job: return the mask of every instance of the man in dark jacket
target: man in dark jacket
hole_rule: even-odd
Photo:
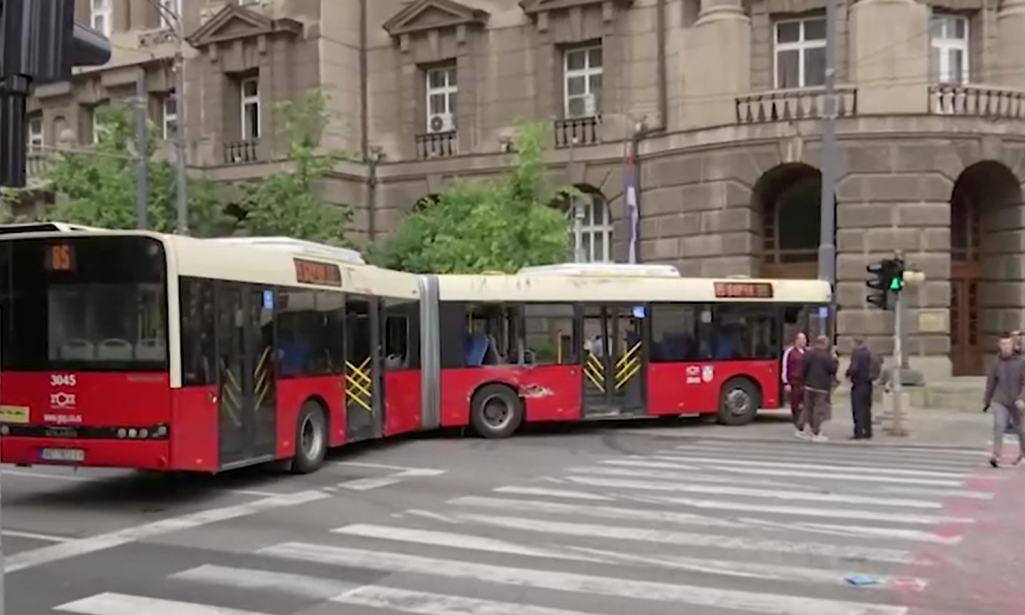
[[[838,366],[837,360],[830,351],[830,343],[828,337],[820,336],[815,341],[814,348],[804,354],[801,366],[801,379],[804,385],[805,397],[795,436],[800,439],[810,439],[814,441],[825,441],[828,439],[821,432],[821,426],[829,411],[829,397],[835,382]],[[809,425],[811,429],[811,435],[805,431]]]
[[[1019,453],[1014,463],[1019,464],[1025,456],[1025,426],[1023,426],[1022,412],[1025,408],[1025,361],[1020,354],[1016,354],[1012,337],[1008,335],[1002,337],[999,341],[1000,354],[989,371],[984,397],[984,411],[993,410],[993,449],[989,462],[994,468],[999,466],[1005,432],[1009,425],[1018,437],[1019,445]]]
[[[850,398],[854,427],[853,439],[872,439],[872,423],[873,381],[876,377],[874,364],[876,360],[862,337],[854,337],[855,346],[850,357],[850,364],[846,372],[846,376],[851,383],[851,393]]]

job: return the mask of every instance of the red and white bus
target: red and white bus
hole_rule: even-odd
[[[467,340],[441,340],[441,421],[443,425],[472,425],[478,433],[491,437],[510,436],[522,422],[569,421],[701,414],[714,416],[723,424],[738,425],[750,422],[759,410],[781,407],[780,359],[786,342],[799,330],[807,332],[812,319],[827,315],[832,293],[828,283],[814,280],[794,280],[685,278],[672,266],[597,264],[528,268],[515,275],[439,276],[439,313],[442,331],[468,330]]]
[[[0,366],[2,461],[19,464],[61,464],[213,472],[267,461],[292,458],[294,471],[313,471],[321,462],[327,447],[430,427],[422,422],[419,360],[420,278],[366,265],[357,252],[286,239],[200,239],[141,232],[99,231],[77,227],[39,233],[4,234],[0,239]]]

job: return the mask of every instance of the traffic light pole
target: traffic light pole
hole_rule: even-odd
[[[893,363],[891,369],[892,413],[892,423],[889,431],[892,436],[904,437],[908,435],[904,417],[902,365],[904,361],[904,351],[903,346],[905,307],[904,291],[893,293],[894,301]]]

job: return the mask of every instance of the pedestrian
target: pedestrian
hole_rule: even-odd
[[[787,348],[783,355],[781,373],[784,390],[791,408],[793,422],[796,426],[799,419],[804,397],[804,392],[801,379],[801,362],[807,346],[807,336],[802,332],[798,332],[792,345]]]
[[[829,413],[829,403],[830,393],[836,381],[838,362],[831,351],[829,337],[819,336],[815,341],[815,347],[803,354],[801,368],[801,379],[804,390],[803,406],[796,427],[795,437],[806,440],[810,439],[817,442],[829,440],[821,431],[822,425]],[[810,435],[806,430],[810,427]]]
[[[1025,457],[1025,427],[1023,423],[1022,412],[1025,408],[1025,361],[1020,354],[1015,353],[1013,336],[1005,335],[999,341],[999,356],[990,369],[985,388],[983,412],[992,410],[993,420],[993,443],[992,452],[989,462],[992,467],[999,467],[1005,431],[1009,425],[1018,438],[1019,453],[1014,462],[1017,466]]]
[[[881,375],[881,360],[868,347],[863,337],[854,337],[855,345],[850,358],[850,364],[845,374],[851,385],[851,392],[850,396],[854,431],[852,439],[859,440],[872,438],[872,420],[873,384]]]

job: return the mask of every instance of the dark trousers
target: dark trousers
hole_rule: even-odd
[[[872,419],[873,387],[872,383],[858,383],[851,386],[851,403],[854,426],[854,436],[857,438],[872,438]]]
[[[792,386],[789,395],[789,404],[791,408],[793,421],[795,425],[798,423],[804,401],[804,391],[802,386]]]

